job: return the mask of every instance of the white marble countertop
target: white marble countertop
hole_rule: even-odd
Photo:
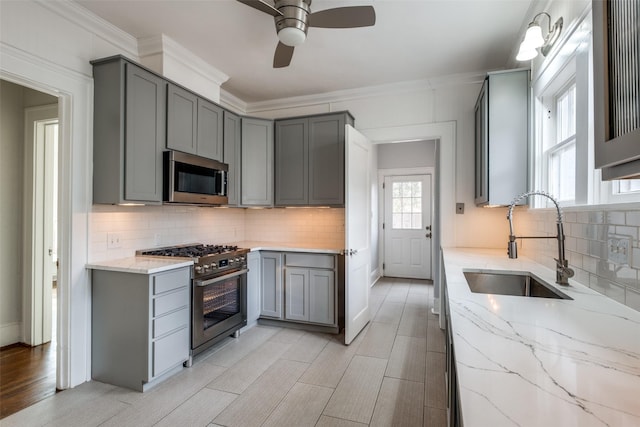
[[[569,286],[555,285],[555,271],[525,258],[509,259],[505,249],[496,250],[444,248],[444,259],[462,414],[465,427],[484,426],[611,426],[615,427],[640,426],[640,313],[571,280]],[[472,293],[463,274],[466,269],[488,270],[530,271],[574,299],[566,300]]]
[[[247,248],[253,251],[268,251],[291,252],[317,253],[332,254],[340,254],[342,250],[334,247],[323,247],[322,245],[312,244],[286,243],[282,243],[251,241],[242,241],[240,242],[233,242],[232,244],[242,248]]]
[[[128,273],[152,274],[182,267],[193,266],[193,261],[185,258],[171,258],[167,259],[150,257],[136,256],[126,258],[111,260],[96,262],[87,264],[86,268],[90,269],[125,272]]]

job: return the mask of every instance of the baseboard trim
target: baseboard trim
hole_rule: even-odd
[[[0,325],[0,347],[3,347],[21,342],[21,338],[22,322],[15,322],[2,325]]]

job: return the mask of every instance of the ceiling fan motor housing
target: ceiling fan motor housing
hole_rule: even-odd
[[[305,40],[308,28],[308,16],[310,12],[310,8],[311,0],[275,0],[275,8],[281,12],[283,16],[278,16],[274,17],[277,32],[281,41],[285,44],[292,46],[300,45]],[[291,39],[283,34],[279,34],[282,30],[292,33]]]

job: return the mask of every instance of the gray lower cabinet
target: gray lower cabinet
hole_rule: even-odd
[[[92,271],[92,379],[140,391],[146,390],[177,369],[189,358],[190,338],[190,266],[150,275],[145,274],[98,270]]]
[[[224,110],[224,129],[223,133],[224,145],[223,153],[224,163],[228,164],[228,205],[235,206],[240,205],[241,173],[241,119],[239,116]]]
[[[273,206],[273,158],[274,154],[273,131],[273,122],[268,120],[249,118],[242,118],[241,155],[241,205],[246,206]]]
[[[118,56],[101,60],[93,61],[94,91],[93,203],[117,204],[130,203],[160,204],[162,200],[162,153],[165,143],[166,115],[166,81],[154,74],[128,61],[122,57]]]
[[[299,205],[318,206],[344,206],[344,197],[345,125],[354,123],[353,117],[347,112],[296,118],[275,121],[275,206],[295,206]]]
[[[260,257],[260,283],[261,287],[260,296],[260,313],[261,317],[265,317],[279,319],[283,318],[282,303],[283,297],[282,274],[282,254],[278,252],[261,252]]]
[[[247,266],[249,270],[247,274],[247,325],[249,326],[255,324],[260,315],[261,310],[260,303],[260,264],[261,260],[260,253],[251,251],[247,255]]]
[[[167,148],[220,161],[223,159],[223,109],[215,104],[200,97],[193,93],[169,82],[167,89],[167,139],[166,144]]]
[[[286,252],[261,252],[261,317],[266,318],[331,326],[337,325],[336,310],[337,305],[336,294],[336,284],[337,266],[336,255]]]

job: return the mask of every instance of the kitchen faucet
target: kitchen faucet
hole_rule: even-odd
[[[510,232],[508,246],[508,254],[509,258],[513,259],[517,258],[517,244],[516,239],[530,238],[535,239],[556,238],[558,241],[558,258],[555,259],[556,263],[556,283],[560,285],[568,285],[568,279],[574,276],[574,270],[568,267],[568,262],[565,257],[565,253],[564,242],[565,238],[562,221],[562,213],[558,203],[551,195],[543,191],[530,191],[517,196],[511,203],[509,207],[507,218],[509,222],[509,226]],[[533,195],[539,195],[549,198],[555,205],[557,212],[557,236],[514,236],[513,223],[512,219],[514,206],[524,198]]]

